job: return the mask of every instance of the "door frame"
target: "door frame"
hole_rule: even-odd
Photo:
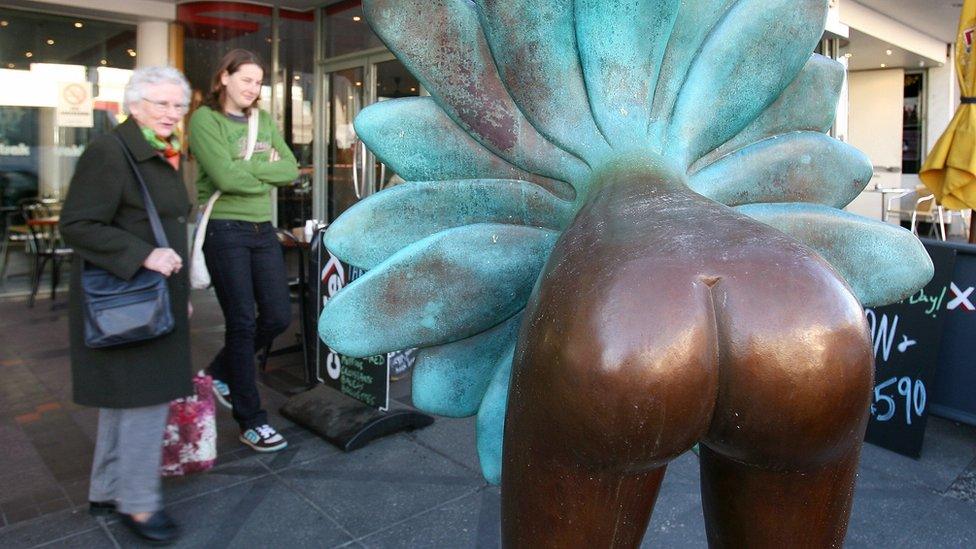
[[[325,59],[316,64],[316,87],[319,100],[319,113],[315,116],[317,125],[321,130],[317,135],[317,145],[314,152],[316,156],[316,174],[322,174],[316,178],[314,194],[321,198],[314,201],[313,212],[316,218],[328,221],[328,210],[329,182],[326,174],[327,148],[330,143],[328,132],[330,112],[326,105],[331,99],[331,90],[329,84],[329,74],[338,71],[359,68],[363,71],[363,89],[362,109],[377,102],[377,64],[397,59],[395,55],[384,47],[379,47]],[[376,160],[374,154],[363,146],[365,153],[361,161],[362,168],[363,198],[375,193],[377,184],[374,167]]]

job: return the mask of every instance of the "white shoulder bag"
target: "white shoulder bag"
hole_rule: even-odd
[[[211,286],[211,278],[206,265],[202,248],[204,243],[208,222],[215,203],[222,193],[218,190],[213,193],[199,217],[195,231],[190,263],[190,283],[192,289],[205,289]],[[255,148],[257,137],[259,121],[259,108],[253,107],[248,120],[248,141],[244,160],[250,160]]]

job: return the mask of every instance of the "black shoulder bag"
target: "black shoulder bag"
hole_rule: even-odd
[[[82,260],[81,286],[84,296],[84,340],[87,347],[94,348],[111,347],[148,340],[170,333],[175,325],[166,278],[160,273],[141,267],[131,279],[124,280],[105,270]],[[119,141],[128,162],[140,185],[149,221],[158,247],[169,248],[159,215],[151,198],[147,187],[128,149],[118,136],[113,133],[113,137]]]

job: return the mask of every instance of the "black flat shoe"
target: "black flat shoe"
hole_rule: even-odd
[[[116,512],[116,506],[115,502],[109,501],[89,501],[89,507],[88,511],[90,515],[95,517],[102,516],[108,516]]]
[[[163,510],[154,512],[145,522],[139,522],[134,520],[131,515],[119,513],[122,523],[137,536],[153,544],[164,545],[176,541],[179,536],[179,531],[178,527],[168,515]]]

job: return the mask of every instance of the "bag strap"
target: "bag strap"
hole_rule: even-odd
[[[246,153],[243,159],[246,160],[250,160],[253,154],[256,144],[259,126],[259,121],[260,111],[255,105],[251,110],[248,121],[248,137]]]
[[[113,137],[118,141],[130,166],[132,169],[140,185],[149,221],[158,247],[165,248],[169,248],[169,244],[162,226],[160,217],[152,199],[149,193],[148,187],[141,174],[128,148],[115,132],[112,132]]]

